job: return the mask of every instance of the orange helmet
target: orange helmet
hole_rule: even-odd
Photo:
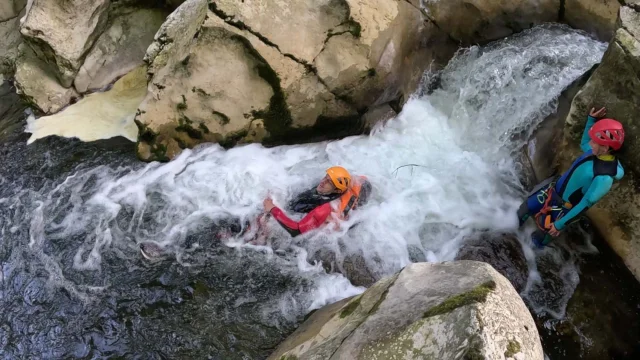
[[[342,167],[336,166],[328,169],[326,171],[327,174],[336,188],[342,191],[346,191],[349,187],[351,183],[351,176],[347,170]]]

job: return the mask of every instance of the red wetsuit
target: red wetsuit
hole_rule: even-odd
[[[302,194],[302,200],[296,202],[297,211],[304,212],[314,204],[320,202],[320,204],[312,209],[306,216],[299,221],[295,221],[289,218],[280,208],[276,207],[271,209],[270,214],[277,220],[279,224],[293,236],[297,236],[318,228],[325,224],[333,211],[332,202],[335,207],[335,211],[338,219],[345,219],[348,215],[349,211],[365,203],[371,191],[371,185],[365,177],[359,176],[354,179],[354,184],[348,190],[341,194],[318,199],[315,189],[309,191]],[[304,205],[312,205],[307,207]]]
[[[304,217],[304,218],[297,222],[289,218],[282,210],[277,207],[273,208],[270,213],[293,237],[307,232],[322,226],[330,215],[332,211],[330,202],[328,202],[315,208]]]

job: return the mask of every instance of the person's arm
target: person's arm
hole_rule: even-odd
[[[317,228],[324,224],[331,213],[331,207],[330,203],[325,203],[308,213],[304,218],[297,222],[289,218],[281,209],[274,207],[270,210],[270,214],[278,221],[278,223],[294,237]]]
[[[592,149],[591,148],[589,144],[589,143],[591,139],[589,135],[589,131],[596,121],[596,118],[590,115],[589,115],[584,129],[580,144],[582,151],[586,152]]]
[[[563,230],[566,225],[567,224],[594,205],[605,195],[606,195],[611,188],[613,183],[613,178],[610,176],[603,176],[605,175],[595,177],[581,201],[559,220],[554,223],[555,228],[559,231]]]
[[[598,118],[605,117],[607,112],[605,107],[603,107],[598,110],[594,108],[591,109],[588,115],[587,122],[584,129],[580,144],[581,148],[585,153],[591,150],[591,148],[589,145],[590,140],[589,131],[593,125],[594,125]]]

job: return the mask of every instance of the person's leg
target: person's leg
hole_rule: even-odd
[[[538,229],[532,233],[531,238],[532,241],[535,246],[540,249],[544,248],[551,240],[552,237],[546,232],[540,229]]]
[[[566,210],[565,208],[553,206],[556,204],[551,204],[552,206],[548,215],[542,215],[536,219],[538,223],[538,228],[532,235],[532,241],[538,248],[542,248],[550,243],[553,238],[547,231],[548,231],[553,223],[563,215]],[[542,230],[541,227],[545,229],[546,231]]]
[[[541,211],[543,207],[547,197],[547,192],[550,186],[549,184],[530,195],[521,205],[517,212],[517,214],[519,221],[519,226],[521,226],[525,223],[527,219],[535,215]]]

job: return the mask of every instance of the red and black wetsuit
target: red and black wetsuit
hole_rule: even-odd
[[[299,221],[295,221],[289,218],[281,209],[275,207],[269,212],[280,224],[284,228],[293,236],[296,236],[317,228],[324,224],[332,211],[330,202],[329,202],[315,208]]]
[[[293,236],[301,234],[320,227],[326,220],[331,213],[331,207],[330,202],[340,197],[341,194],[320,195],[315,188],[306,191],[297,196],[297,197],[287,205],[289,209],[295,212],[302,213],[308,213],[305,217],[299,221],[295,221],[289,218],[281,209],[274,207],[270,213],[279,223],[279,224]]]
[[[299,221],[292,220],[282,210],[277,207],[273,208],[270,213],[278,222],[278,223],[294,237],[320,227],[325,223],[332,212],[331,201],[341,198],[342,194],[321,195],[314,189],[301,193],[289,206],[293,211],[306,213],[308,214]],[[363,181],[362,189],[358,198],[358,207],[366,202],[371,191],[371,184],[367,181]]]

